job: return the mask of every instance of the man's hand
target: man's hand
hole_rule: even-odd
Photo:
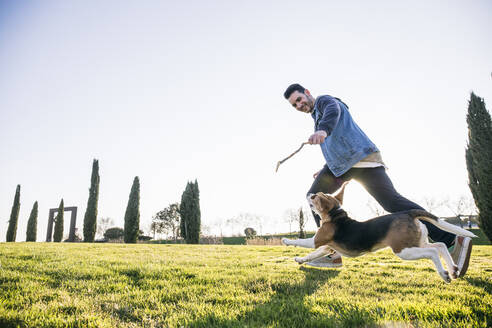
[[[317,131],[309,137],[308,142],[311,144],[319,144],[323,143],[326,137],[327,137],[327,133],[325,131],[321,130]]]

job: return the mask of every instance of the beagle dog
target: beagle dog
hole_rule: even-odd
[[[295,261],[301,264],[329,254],[334,250],[347,257],[355,257],[384,248],[390,247],[397,256],[404,260],[415,260],[425,258],[431,259],[443,280],[448,283],[458,277],[459,272],[445,244],[438,242],[429,244],[427,227],[418,220],[430,222],[441,229],[457,235],[472,237],[477,237],[470,232],[448,223],[426,211],[417,209],[399,212],[374,218],[367,221],[361,222],[351,219],[340,206],[343,198],[343,189],[335,196],[319,192],[308,196],[312,208],[321,218],[321,226],[313,238],[295,240],[283,239],[284,244],[316,248],[315,251],[303,257],[296,257]],[[439,255],[443,257],[449,272],[445,270],[440,260]]]

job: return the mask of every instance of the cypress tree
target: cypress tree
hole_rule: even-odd
[[[492,126],[491,117],[487,110],[483,99],[477,96],[472,91],[468,109],[467,119],[468,127],[468,143],[466,151],[466,160],[469,179],[469,186],[479,212],[479,216],[480,227],[491,242],[492,240],[492,138]]]
[[[99,184],[100,180],[99,171],[98,160],[94,159],[93,162],[91,178],[91,186],[89,190],[89,195],[86,212],[85,211],[83,232],[84,238],[84,242],[93,242],[95,237],[97,226],[98,197],[99,191]]]
[[[58,212],[55,218],[55,224],[54,228],[53,241],[56,242],[61,242],[63,238],[64,226],[64,203],[63,199],[62,199],[59,206]]]
[[[179,211],[181,218],[180,229],[181,227],[181,236],[185,239],[186,243],[198,244],[200,235],[201,217],[199,201],[199,190],[197,181],[195,179],[195,183],[192,182],[188,182],[185,190],[182,195],[180,207],[180,211]]]
[[[129,198],[125,214],[124,235],[124,243],[136,243],[137,241],[139,230],[139,221],[140,215],[139,211],[140,189],[139,179],[137,175],[134,179]]]
[[[188,242],[188,222],[187,222],[190,215],[189,214],[191,206],[190,205],[190,182],[188,182],[186,186],[185,190],[182,194],[179,212],[181,218],[180,225],[180,234],[183,239],[187,242]]]
[[[190,239],[193,243],[198,244],[201,230],[201,215],[199,195],[199,189],[197,180],[196,179],[193,185],[193,217],[190,234]]]
[[[15,242],[18,220],[19,213],[20,207],[20,185],[17,185],[16,191],[12,208],[8,227],[6,237],[6,241],[9,242]]]
[[[27,230],[26,235],[26,242],[31,242],[29,241],[35,242],[37,237],[37,227],[38,207],[38,203],[37,200],[34,204],[28,220]]]
[[[306,234],[304,230],[305,222],[304,215],[302,207],[299,210],[299,238],[302,239],[306,238]]]

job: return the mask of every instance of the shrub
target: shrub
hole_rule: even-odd
[[[245,233],[246,238],[251,239],[249,238],[254,238],[257,234],[257,233],[253,228],[249,227],[244,230],[244,235]]]
[[[124,236],[124,229],[123,229],[119,227],[114,227],[107,229],[104,233],[104,238],[108,240],[118,239],[122,239]]]

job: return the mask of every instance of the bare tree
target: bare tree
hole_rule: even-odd
[[[219,232],[220,232],[220,237],[223,237],[223,229],[226,224],[223,219],[217,218],[212,222],[212,226],[217,227]]]
[[[98,237],[99,238],[103,238],[104,234],[105,231],[109,228],[115,226],[114,221],[112,218],[108,217],[101,217],[103,218],[99,218],[97,225],[96,234]]]
[[[443,207],[444,203],[444,201],[443,200],[439,200],[433,197],[428,197],[426,196],[422,198],[422,202],[425,208],[428,212],[433,213],[442,207]]]
[[[372,216],[375,217],[381,216],[386,214],[386,212],[374,199],[370,198],[368,198],[366,205],[368,208]]]
[[[463,220],[462,222],[463,217],[467,217],[473,215],[477,213],[477,209],[474,200],[468,196],[462,195],[457,198],[453,200],[446,198],[442,203],[455,215],[459,222],[460,226],[463,226]]]
[[[231,235],[233,235],[236,233],[241,233],[238,231],[241,231],[241,228],[238,228],[240,224],[237,217],[231,217],[225,221],[225,226],[229,227]]]
[[[201,236],[211,236],[211,227],[208,225],[202,224],[201,227],[201,233],[200,231]]]
[[[289,225],[289,233],[292,233],[292,224],[299,221],[298,220],[299,213],[297,209],[288,209],[284,212],[283,216],[284,222],[288,223]]]

